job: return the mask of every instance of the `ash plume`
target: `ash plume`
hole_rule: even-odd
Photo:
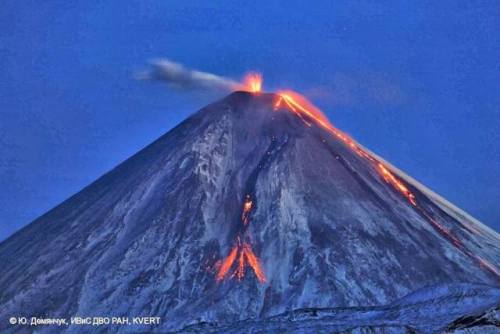
[[[242,84],[231,79],[213,74],[188,68],[179,63],[173,61],[166,58],[160,58],[149,61],[150,68],[135,74],[136,79],[143,80],[161,81],[165,82],[170,86],[174,88],[188,90],[197,90],[197,89],[229,92],[241,88]]]

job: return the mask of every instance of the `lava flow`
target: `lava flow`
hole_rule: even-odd
[[[242,238],[250,221],[250,213],[254,206],[250,195],[246,195],[245,198],[242,209],[241,221],[243,225],[240,233],[236,238],[236,243],[232,248],[228,256],[221,261],[216,276],[216,281],[220,282],[227,277],[234,277],[241,281],[244,277],[247,265],[253,270],[260,283],[266,283],[266,278],[259,259],[252,250],[250,243],[242,240]],[[233,266],[236,268],[230,273]]]
[[[383,179],[388,184],[396,191],[401,194],[418,213],[428,221],[435,231],[461,251],[461,252],[475,261],[481,268],[485,269],[499,278],[500,274],[495,267],[482,258],[471,253],[455,235],[436,220],[418,203],[416,197],[401,180],[394,175],[384,164],[376,159],[362,148],[351,138],[333,126],[322,112],[306,99],[306,98],[295,92],[287,90],[278,92],[278,98],[274,105],[275,111],[283,107],[297,115],[309,128],[313,125],[308,119],[319,125],[343,142],[359,156],[369,161],[375,170]]]
[[[414,195],[409,191],[407,187],[403,185],[400,181],[396,179],[394,175],[388,171],[388,170],[384,165],[379,162],[378,167],[385,181],[390,184],[400,192],[403,196],[407,198],[407,199],[413,206],[417,206],[417,203]]]
[[[249,222],[249,215],[251,211],[253,205],[253,201],[251,199],[249,195],[247,195],[245,199],[244,206],[243,204],[242,221],[244,226],[247,226]]]
[[[323,113],[303,96],[291,90],[277,91],[278,98],[274,104],[274,110],[284,109],[293,113],[303,121],[308,127],[312,127],[313,123],[319,125],[341,141],[359,156],[367,160],[377,174],[393,189],[407,200],[420,216],[424,218],[434,230],[455,247],[478,264],[482,268],[500,278],[500,274],[496,268],[484,259],[471,253],[454,234],[440,223],[422,206],[418,203],[416,197],[400,178],[396,177],[390,169],[380,161],[371,155],[347,135],[333,126]],[[244,278],[246,266],[252,268],[260,283],[265,283],[266,279],[259,260],[252,250],[249,242],[241,241],[250,221],[250,213],[254,207],[254,203],[250,195],[246,195],[242,208],[241,220],[243,227],[237,236],[235,244],[226,258],[219,262],[218,272],[215,280],[220,281],[227,277],[236,277],[239,281]],[[249,73],[242,84],[243,90],[259,94],[262,90],[262,76],[257,73]],[[233,266],[235,267],[231,273]]]

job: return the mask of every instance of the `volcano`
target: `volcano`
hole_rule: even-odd
[[[45,214],[0,244],[0,331],[29,331],[26,327],[8,325],[8,318],[14,316],[38,316],[53,317],[160,316],[161,324],[105,328],[107,332],[219,331],[238,332],[238,328],[273,328],[271,333],[296,329],[316,319],[315,334],[322,325],[340,326],[338,322],[332,325],[331,315],[342,309],[342,325],[362,322],[367,326],[405,325],[398,310],[415,310],[407,305],[427,305],[428,330],[434,330],[472,314],[486,319],[500,303],[500,238],[498,234],[400,171],[329,124],[326,119],[286,94],[236,92],[202,109],[157,140],[81,191]],[[89,328],[70,326],[58,330],[69,332],[88,332]],[[54,328],[39,326],[37,331],[52,333]],[[420,317],[412,323],[423,323]],[[443,315],[431,320],[440,311]]]

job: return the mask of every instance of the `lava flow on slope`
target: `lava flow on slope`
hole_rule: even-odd
[[[228,277],[235,277],[239,280],[243,280],[247,265],[253,270],[258,280],[262,283],[266,282],[266,278],[259,259],[254,253],[250,244],[248,241],[241,241],[245,236],[246,229],[250,221],[250,214],[253,206],[253,202],[250,195],[246,195],[243,205],[241,219],[243,226],[239,235],[237,235],[235,244],[232,248],[228,256],[218,264],[218,271],[216,275],[216,280],[219,282]],[[235,264],[235,268],[230,274],[230,270]]]
[[[430,224],[432,228],[446,240],[452,244],[464,254],[475,261],[481,268],[486,270],[500,279],[500,273],[494,266],[484,259],[474,254],[466,248],[462,242],[454,234],[435,219],[423,206],[418,203],[415,195],[409,189],[402,180],[397,177],[380,161],[371,155],[351,138],[333,126],[323,113],[303,96],[293,91],[278,91],[278,98],[274,105],[275,110],[284,108],[299,116],[308,127],[312,127],[313,123],[317,124],[342,141],[359,156],[367,160],[372,165],[374,169],[391,188],[403,196],[412,207]]]
[[[245,195],[242,207],[241,219],[242,227],[239,233],[236,237],[236,241],[228,256],[217,264],[218,270],[215,278],[219,282],[228,277],[234,277],[241,281],[244,277],[247,265],[253,270],[258,280],[262,283],[266,282],[266,277],[262,268],[259,258],[253,251],[248,238],[245,238],[245,233],[250,222],[250,215],[254,206],[254,202],[250,194]],[[254,72],[250,72],[244,77],[242,89],[253,93],[257,93],[261,92],[262,84],[262,78],[261,74]],[[230,274],[233,265],[235,267]]]
[[[492,264],[468,250],[458,237],[438,221],[423,206],[418,203],[416,195],[411,191],[404,181],[395,175],[388,166],[368,152],[345,133],[334,127],[320,109],[315,106],[303,96],[291,90],[281,90],[277,93],[277,99],[274,103],[274,111],[285,110],[296,115],[307,127],[312,128],[315,124],[326,130],[329,134],[338,139],[356,154],[367,161],[372,168],[391,189],[402,196],[417,213],[426,220],[431,227],[443,238],[472,260],[481,268],[500,278],[500,273]],[[250,221],[250,215],[255,206],[254,201],[248,193],[242,205],[241,222],[243,226],[236,238],[235,244],[227,257],[218,263],[218,271],[215,278],[219,282],[226,278],[236,277],[238,280],[242,280],[245,274],[245,269],[247,265],[251,267],[261,283],[267,282],[259,258],[252,250],[249,237],[243,238]],[[242,90],[255,94],[262,92],[262,75],[251,71],[243,80]]]

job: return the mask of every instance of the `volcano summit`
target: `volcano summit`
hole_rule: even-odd
[[[394,330],[436,331],[444,326],[459,326],[461,317],[469,316],[486,317],[500,304],[499,284],[500,236],[401,172],[335,128],[322,116],[290,94],[235,92],[199,111],[150,145],[63,203],[42,216],[0,244],[0,331],[29,331],[29,327],[10,326],[3,320],[13,316],[71,317],[76,316],[160,316],[163,322],[155,325],[92,329],[110,332],[222,331],[238,333],[255,331],[316,333],[322,330],[351,330],[357,326],[396,326]],[[57,329],[63,332],[89,332],[85,327],[70,326]],[[40,332],[54,333],[51,327],[37,327]]]

